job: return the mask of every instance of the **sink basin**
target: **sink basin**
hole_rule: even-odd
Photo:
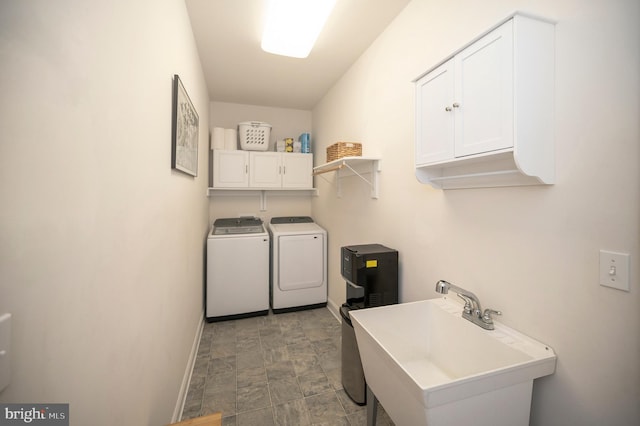
[[[446,298],[435,299],[359,310],[350,312],[367,384],[397,425],[459,425],[466,424],[499,426],[528,425],[533,383],[534,379],[552,374],[555,370],[556,356],[553,350],[547,346],[497,322],[493,331],[484,330],[461,317],[462,306]]]

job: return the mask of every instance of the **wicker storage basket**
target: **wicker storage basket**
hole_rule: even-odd
[[[351,156],[362,156],[362,144],[354,142],[337,142],[327,147],[327,163],[344,157]]]

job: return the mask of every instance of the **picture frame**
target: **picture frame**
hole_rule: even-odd
[[[172,168],[193,176],[197,177],[198,161],[199,129],[199,118],[197,112],[190,99],[178,75],[176,73],[173,78],[172,115]]]

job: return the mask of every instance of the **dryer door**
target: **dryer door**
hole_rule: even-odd
[[[323,234],[310,234],[308,235],[296,235],[282,236],[279,238],[278,251],[278,268],[279,272],[278,287],[281,291],[295,290],[300,289],[318,287],[322,285],[324,281],[324,254],[323,249],[324,247]]]

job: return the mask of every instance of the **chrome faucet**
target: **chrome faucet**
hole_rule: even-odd
[[[501,315],[501,312],[491,309],[486,309],[483,311],[479,300],[475,294],[452,284],[444,280],[439,280],[436,284],[436,292],[442,294],[448,294],[449,290],[453,290],[465,303],[463,310],[462,317],[487,330],[493,330],[494,326],[492,314]]]

